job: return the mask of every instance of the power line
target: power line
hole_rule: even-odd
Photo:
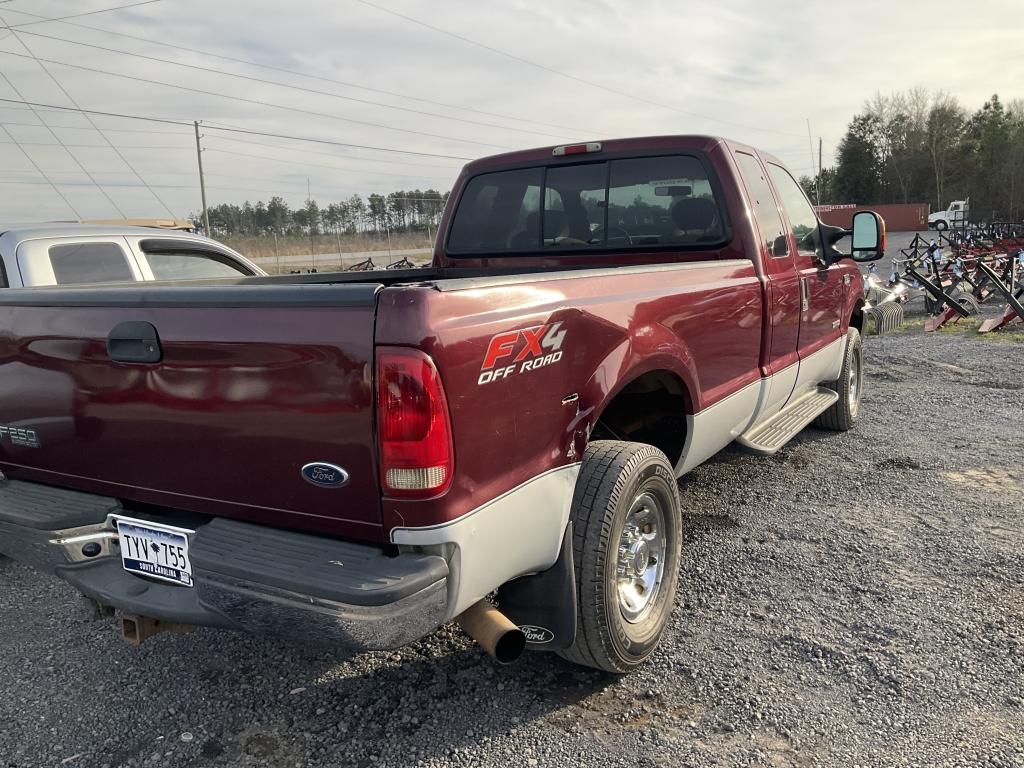
[[[33,111],[33,114],[42,125],[64,149],[64,150],[72,160],[93,183],[98,190],[122,216],[126,215],[112,198],[95,179],[89,172],[84,165],[65,144],[52,128],[51,129],[41,115]],[[6,74],[0,71],[0,76],[7,84],[19,99],[23,99],[23,95]],[[11,135],[9,130],[7,135]]]
[[[473,160],[468,157],[436,153],[371,146],[310,137],[303,137],[286,134],[231,127],[204,124],[207,129],[274,138],[373,151],[458,160]],[[26,101],[22,98],[12,99],[0,98],[0,102],[23,104],[44,108],[127,119],[187,126],[192,124],[177,119],[132,115],[113,112],[70,107]]]
[[[447,170],[454,170],[458,166],[417,163],[404,160],[392,160],[379,158],[373,159],[343,155],[333,152],[327,152],[283,146],[278,144],[221,136],[217,136],[217,140],[238,144],[263,147],[309,155],[313,155],[348,161],[394,165],[409,166]],[[204,127],[209,128],[213,125],[205,122]]]
[[[515,61],[579,83],[629,99],[693,117],[745,129],[780,135],[803,137],[801,134],[780,131],[728,121],[685,110],[624,91],[618,90],[599,83],[566,73],[548,66],[480,42],[379,5],[367,0],[355,0],[356,2],[458,40],[470,45],[489,51]]]
[[[318,117],[427,137],[475,145],[508,149],[513,148],[505,145],[482,142],[401,128],[394,126],[349,118],[327,113],[323,113],[261,100],[221,93],[119,73],[67,62],[28,56],[7,51],[0,51],[0,54],[22,58],[34,58],[39,61],[97,74],[101,74],[153,85],[157,85],[187,92],[210,96],[220,99],[227,99],[263,107],[268,107]]]
[[[17,31],[12,31],[17,41],[39,65],[47,75],[63,94],[77,109],[81,107],[70,93],[44,64],[44,60],[36,55]],[[83,115],[124,164],[130,169],[143,185],[148,186],[143,178],[109,138],[89,115]],[[164,201],[154,190],[150,189],[150,193],[173,219],[174,213]],[[7,26],[7,19],[0,15],[0,23]]]
[[[363,99],[256,77],[226,71],[123,50],[40,33],[22,31],[21,33],[41,38],[155,62],[248,81],[351,102],[478,126],[554,138],[561,140],[565,138],[565,134],[556,134],[477,121]]]
[[[53,190],[64,202],[73,213],[76,218],[80,219],[82,217],[77,210],[46,173],[35,161],[31,156],[17,141],[4,124],[0,123],[0,126],[4,131],[19,148],[24,155],[36,170],[45,180]]]
[[[141,134],[185,136],[184,132],[138,129],[120,129],[105,127],[104,130],[109,133],[122,133]],[[52,128],[62,130],[94,131],[92,127],[79,126],[51,125]],[[38,124],[21,122],[4,121],[6,125],[11,126],[38,128],[43,127]],[[51,110],[39,110],[42,111],[53,111]]]
[[[32,112],[34,107],[40,111],[59,112],[81,112],[96,115],[176,125],[188,126],[192,124],[180,119],[145,116],[139,116],[113,112],[70,107],[63,105],[46,104],[20,99],[14,99],[0,98],[0,102],[28,105],[22,108]],[[0,107],[7,109],[18,109],[22,107]]]
[[[251,181],[272,184],[294,184],[287,181],[282,182],[280,178],[275,179],[259,177],[244,176],[229,174],[207,173],[205,176],[229,179]],[[149,175],[156,177],[173,176],[194,178],[194,172],[176,172],[160,171]],[[119,176],[124,175],[124,171],[97,171],[95,175]],[[9,174],[26,173],[21,169],[8,169],[0,169],[0,174]],[[79,174],[79,171],[50,171],[50,175],[70,175]]]
[[[100,9],[60,17],[48,18],[45,21],[65,21],[69,19],[77,18],[116,11],[160,2],[163,0],[143,0],[140,2],[136,2],[108,8]],[[32,21],[12,26],[20,27],[43,23],[40,21]],[[28,12],[13,9],[4,9],[14,12],[25,14]],[[26,14],[32,16],[37,14]]]
[[[21,10],[9,9],[10,11],[40,19],[39,23],[54,21],[62,24],[100,33],[173,49],[262,69],[284,73],[316,81],[326,82],[351,88],[421,103],[492,117],[565,130],[603,133],[603,131],[536,120],[462,106],[336,79],[307,73],[297,70],[224,55],[214,52],[167,42],[166,40],[153,39],[64,20],[51,18]]]
[[[103,144],[72,144],[60,142],[41,142],[23,141],[19,143],[25,146],[58,146],[82,149],[108,149],[109,147]],[[122,145],[121,149],[171,150],[185,150],[191,148],[172,145]],[[0,144],[7,144],[13,142],[6,142],[0,141]]]
[[[260,155],[231,151],[207,146],[205,150],[217,153],[294,165],[328,168],[378,176],[389,176],[409,179],[414,178],[439,180],[440,176],[418,176],[414,174],[407,174],[389,173],[381,171],[358,169],[343,166],[320,163],[296,161],[292,160],[272,157],[265,155]],[[454,178],[454,172],[450,178]]]
[[[271,190],[222,186],[212,186],[207,188],[222,191],[242,192],[272,196],[291,196],[306,199],[306,191],[296,192],[284,190]],[[21,180],[11,179],[0,179],[0,185],[22,185],[35,186],[46,185],[44,181]],[[194,190],[194,185],[182,185],[165,184],[161,185],[152,185],[159,189]],[[140,184],[111,183],[107,185],[114,188],[137,189],[145,188]],[[62,182],[62,186],[91,186],[87,183],[76,182]],[[321,185],[318,191],[326,196],[331,185]],[[423,200],[435,201],[433,198],[423,198]],[[387,198],[388,194],[379,196]],[[340,195],[334,194],[335,198]],[[300,186],[305,187],[305,183]],[[340,194],[349,194],[345,192]]]

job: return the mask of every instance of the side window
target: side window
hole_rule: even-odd
[[[643,245],[656,245],[673,243],[695,245],[720,241],[724,235],[724,224],[706,172],[697,158],[684,156],[669,156],[616,160],[611,163],[608,205],[608,244]]]
[[[484,174],[471,179],[461,197],[452,225],[447,247],[450,253],[499,252],[538,249],[541,241],[540,194],[543,168],[533,168]]]
[[[228,257],[213,252],[195,251],[175,251],[165,252],[147,252],[146,257],[155,280],[177,280],[228,277],[237,277],[241,275],[250,275],[251,272]]]
[[[135,277],[127,260],[124,250],[117,243],[90,242],[86,243],[64,244],[51,246],[48,250],[48,255],[57,284],[82,284],[111,282],[134,281]]]
[[[737,152],[736,157],[750,193],[755,215],[770,254],[777,257],[789,255],[788,238],[769,183],[759,161],[752,155],[742,152]]]
[[[783,207],[789,220],[798,251],[801,255],[815,257],[820,241],[818,234],[819,220],[799,185],[785,169],[773,164],[769,164],[769,172],[780,195]]]
[[[607,204],[607,163],[581,165],[549,168],[546,176],[545,204],[543,218],[543,247],[578,247],[582,245],[604,243],[604,223]]]

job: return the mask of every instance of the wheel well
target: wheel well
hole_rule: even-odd
[[[676,464],[682,455],[687,433],[686,415],[693,412],[689,394],[683,382],[673,373],[662,370],[645,373],[628,384],[605,406],[590,436],[591,440],[610,439],[650,444],[660,449],[672,464]]]
[[[850,318],[849,327],[851,328],[855,328],[861,333],[862,337],[865,334],[863,308],[864,304],[863,300],[858,300],[855,304]]]

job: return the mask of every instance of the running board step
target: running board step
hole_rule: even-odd
[[[775,453],[819,415],[839,400],[839,395],[835,391],[819,386],[815,391],[805,395],[765,422],[755,427],[737,438],[738,442],[755,452],[768,455]]]

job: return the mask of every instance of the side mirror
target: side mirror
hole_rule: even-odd
[[[886,243],[885,222],[877,213],[870,211],[857,211],[853,217],[851,233],[852,237],[851,258],[857,262],[866,262],[878,260],[884,256]]]

